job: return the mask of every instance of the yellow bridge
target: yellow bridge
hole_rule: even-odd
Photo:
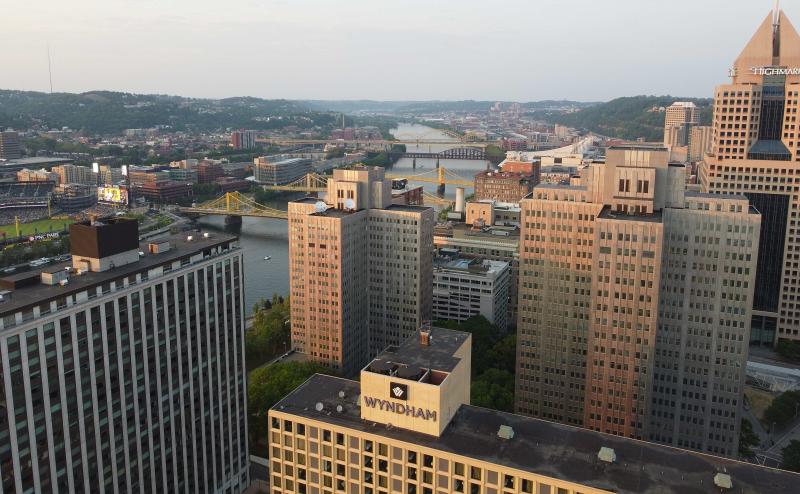
[[[317,192],[323,192],[327,190],[327,184],[328,176],[321,175],[316,173],[309,173],[294,181],[284,185],[265,185],[262,187],[266,190],[279,191],[285,191],[289,192],[294,191]]]
[[[386,178],[399,179],[404,178],[411,182],[419,182],[434,183],[440,186],[449,185],[453,185],[467,187],[472,187],[474,184],[473,180],[469,180],[457,174],[446,169],[442,165],[441,167],[413,175],[402,175],[394,173],[387,173]]]
[[[267,207],[256,202],[252,199],[237,192],[229,192],[218,198],[190,207],[184,207],[180,208],[180,212],[192,215],[219,215],[243,217],[246,216],[284,219],[288,219],[288,212]]]

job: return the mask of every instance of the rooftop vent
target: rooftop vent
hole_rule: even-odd
[[[616,460],[616,454],[614,449],[606,447],[601,447],[598,453],[598,460],[608,463],[614,463]]]
[[[339,391],[338,395],[340,399],[344,399],[346,396],[346,394],[344,390],[340,390],[342,391]]]
[[[514,431],[512,427],[505,425],[501,425],[498,430],[497,434],[501,439],[505,439],[509,440],[514,437]]]
[[[315,405],[315,409],[317,412],[321,412],[324,410],[324,406],[322,402],[317,402]]]
[[[11,300],[12,296],[12,291],[8,290],[3,290],[1,291],[0,292],[0,303],[4,302],[8,300]]]
[[[722,489],[732,489],[733,485],[732,484],[732,479],[730,475],[725,473],[717,473],[714,478],[714,484],[718,487]]]

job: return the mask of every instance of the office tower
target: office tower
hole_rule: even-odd
[[[800,158],[797,116],[800,98],[800,37],[783,12],[775,12],[764,20],[752,38],[737,58],[731,71],[732,82],[717,87],[714,95],[713,138],[713,151],[699,167],[699,181],[703,191],[718,194],[743,194],[762,215],[762,222],[752,328],[752,340],[772,344],[781,339],[800,340],[800,277],[797,273],[800,262],[797,209],[800,205],[800,188],[797,183],[797,164]]]
[[[489,260],[478,257],[467,257],[460,255],[458,249],[440,249],[439,254],[434,260],[433,275],[433,320],[447,320],[462,321],[481,314],[491,323],[496,325],[504,333],[508,327],[508,315],[510,268],[508,262]]]
[[[233,131],[231,135],[231,145],[236,149],[251,149],[257,146],[256,140],[257,136],[257,132],[253,130],[240,130],[238,131]]]
[[[5,159],[7,160],[20,158],[22,156],[20,143],[19,140],[19,134],[15,131],[9,129],[5,131],[0,131],[0,159]]]
[[[707,154],[711,152],[713,139],[713,128],[710,126],[693,126],[690,132],[688,156],[688,161],[694,163],[701,161],[705,158]]]
[[[675,102],[667,108],[665,113],[664,136],[664,144],[671,147],[679,147],[688,145],[692,126],[699,125],[699,117],[695,103],[691,102]]]
[[[516,409],[522,413],[573,424],[616,435],[658,441],[729,456],[736,455],[757,255],[761,216],[739,195],[716,196],[686,191],[684,165],[668,164],[668,149],[660,146],[634,145],[609,147],[606,163],[591,163],[571,185],[539,185],[530,199],[522,201]]]
[[[476,174],[474,178],[475,200],[494,200],[499,202],[516,203],[529,194],[535,185],[539,183],[540,179],[540,169],[538,164],[534,164],[534,173],[528,174],[500,171],[483,171]]]
[[[385,179],[383,169],[358,166],[351,169],[337,169],[328,181],[326,202],[311,198],[289,203],[289,240],[292,325],[292,344],[297,350],[322,363],[349,375],[356,373],[368,359],[389,345],[398,344],[431,317],[433,236],[434,211],[428,207],[391,204],[391,180]]]
[[[73,224],[70,229],[72,262],[1,278],[0,329],[0,470],[1,492],[242,492],[248,485],[246,393],[243,356],[244,308],[242,253],[235,237],[224,235],[166,238],[151,244],[140,244],[135,220],[112,219],[105,222]]]
[[[667,494],[692,492],[795,493],[800,479],[800,474],[636,440],[468,405],[470,395],[471,335],[434,327],[426,329],[390,352],[380,355],[361,370],[359,382],[317,374],[291,392],[268,412],[271,492],[275,494],[341,492],[408,494],[592,494],[657,492]]]
[[[106,165],[100,165],[98,170],[98,174],[99,184],[104,185],[115,185],[119,184],[123,182],[124,178],[121,167],[113,167]]]

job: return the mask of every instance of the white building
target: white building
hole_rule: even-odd
[[[433,316],[435,320],[451,320],[462,321],[477,315],[481,315],[504,331],[508,328],[508,315],[507,308],[511,271],[508,262],[461,257],[452,249],[441,249],[440,254],[434,262],[433,279]]]

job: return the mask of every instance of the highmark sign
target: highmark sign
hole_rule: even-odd
[[[750,70],[753,75],[800,75],[800,67],[751,67]]]
[[[383,411],[399,414],[431,421],[437,421],[437,412],[432,410],[420,408],[402,403],[397,403],[382,399],[365,396],[363,398],[363,404],[370,408],[377,408]]]

